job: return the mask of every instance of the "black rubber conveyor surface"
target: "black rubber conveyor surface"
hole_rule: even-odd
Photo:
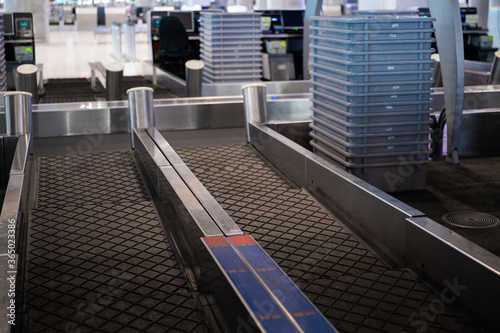
[[[127,152],[44,157],[39,158],[38,186],[35,207],[30,213],[29,229],[27,245],[27,257],[23,274],[23,311],[26,321],[19,332],[206,332],[206,326],[196,295],[192,292],[160,225],[152,203],[143,185],[131,154]]]
[[[482,330],[451,304],[439,303],[441,291],[436,291],[423,281],[413,272],[406,269],[392,268],[353,236],[351,232],[327,213],[309,194],[290,183],[264,161],[259,156],[251,146],[233,145],[229,146],[182,148],[177,150],[180,156],[244,231],[253,235],[264,248],[326,316],[340,332],[477,332]],[[439,304],[439,311],[433,310]]]

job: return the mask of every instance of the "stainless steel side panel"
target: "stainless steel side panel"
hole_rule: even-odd
[[[306,160],[306,175],[305,188],[312,194],[324,205],[343,221],[365,241],[375,248],[387,258],[402,266],[404,262],[405,219],[411,217],[424,216],[423,213],[401,202],[389,195],[317,156],[308,156]]]
[[[195,223],[197,228],[196,229],[192,223],[190,229],[190,222],[185,225],[187,233],[199,239],[200,237],[215,236],[222,236],[223,234],[207,213],[203,207],[193,195],[190,190],[176,172],[174,168],[170,166],[160,167],[160,187],[159,192],[160,202],[168,201],[172,203],[175,209],[182,209],[180,216],[188,219]],[[199,237],[193,235],[200,234]]]
[[[30,134],[24,135],[19,136],[10,172],[10,175],[23,175],[26,167],[27,159],[28,159],[31,136]]]
[[[147,130],[150,135],[163,154],[166,156],[168,160],[175,170],[209,214],[217,225],[226,236],[239,235],[244,234],[241,230],[219,204],[206,188],[201,183],[191,171],[184,163],[175,151],[155,128],[152,128]]]
[[[24,175],[20,174],[10,176],[3,203],[2,209],[0,215],[0,255],[7,254],[8,252],[8,237],[9,223],[15,225],[17,224],[22,190],[24,179]],[[2,263],[2,267],[6,267]]]
[[[500,331],[500,318],[498,314],[498,307],[500,296],[500,258],[426,217],[407,219],[405,241],[406,245],[405,252],[405,261],[408,266],[415,269],[423,275],[430,277],[442,286],[440,298],[434,301],[439,302],[455,303],[464,305],[492,327],[494,331]]]
[[[300,187],[305,187],[306,163],[306,156],[313,154],[294,142],[286,138],[264,125],[249,124],[250,131],[251,143],[258,151],[290,180]]]
[[[406,218],[425,215],[423,213],[399,201],[387,194],[317,156],[311,152],[279,134],[264,126],[250,124],[252,143],[256,149],[289,179],[296,183],[299,187],[303,187],[316,197],[319,201],[359,234],[361,238],[375,247],[384,255],[399,265],[403,264],[405,225]]]

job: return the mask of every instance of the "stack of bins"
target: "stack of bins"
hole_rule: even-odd
[[[7,89],[7,74],[6,65],[5,52],[4,33],[3,16],[4,15],[0,14],[0,91],[6,91]]]
[[[429,160],[429,124],[432,63],[432,18],[387,16],[360,16],[356,17],[313,17],[311,53],[312,103],[311,145],[316,153],[382,190],[389,192],[420,189],[424,188]]]
[[[205,65],[203,73],[204,82],[212,83],[235,82],[260,81],[262,76],[262,66],[260,16],[258,13],[233,13],[211,12],[201,12],[200,38],[201,36],[200,48],[201,58]]]

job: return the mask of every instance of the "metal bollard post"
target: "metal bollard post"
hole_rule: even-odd
[[[123,75],[124,65],[117,63],[106,64],[106,101],[118,100],[122,100],[123,80]]]
[[[433,81],[432,86],[433,87],[443,87],[442,75],[441,71],[441,67],[439,54],[436,53],[431,55],[431,59],[435,60],[432,76]]]
[[[154,120],[153,95],[154,89],[147,87],[138,87],[127,90],[129,106],[131,140],[132,148],[135,149],[133,130],[136,128],[143,128],[154,127],[155,122]]]
[[[38,104],[39,96],[38,96],[37,73],[38,68],[34,65],[30,64],[25,64],[17,67],[18,79],[18,86],[17,90],[31,93],[32,96],[31,101],[34,104]]]
[[[185,63],[186,71],[186,79],[187,97],[198,97],[202,96],[202,84],[204,63],[199,60],[190,60]]]
[[[6,134],[9,136],[32,134],[32,115],[31,102],[32,94],[28,92],[17,91],[15,92],[11,92],[4,94],[6,125]]]
[[[246,121],[247,138],[247,142],[251,142],[250,137],[250,130],[249,123],[254,123],[258,124],[267,122],[267,97],[266,90],[267,86],[265,84],[257,83],[242,86],[244,105]]]
[[[488,81],[488,84],[500,84],[500,51],[496,51],[494,59],[492,64],[491,71]]]

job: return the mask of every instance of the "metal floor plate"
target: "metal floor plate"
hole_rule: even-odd
[[[344,332],[416,332],[423,328],[427,332],[473,332],[481,330],[453,306],[439,303],[440,295],[410,270],[391,268],[352,235],[344,226],[329,215],[309,194],[290,183],[258,156],[251,146],[227,146],[176,149],[179,155],[243,230],[253,236],[327,317],[337,329]],[[443,306],[436,312],[436,302]]]
[[[206,325],[197,298],[188,285],[184,274],[176,262],[174,254],[164,235],[153,206],[140,181],[130,153],[103,154],[76,156],[59,156],[40,158],[39,191],[38,207],[31,212],[29,226],[26,277],[24,284],[24,311],[27,315],[29,332],[207,332]]]

